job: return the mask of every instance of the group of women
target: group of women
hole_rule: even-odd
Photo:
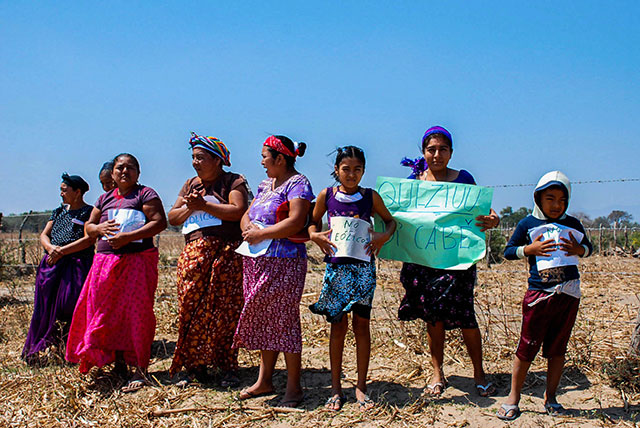
[[[315,197],[309,180],[296,170],[296,158],[305,154],[306,146],[281,135],[272,135],[262,144],[261,161],[267,176],[259,185],[254,199],[249,203],[250,190],[244,176],[224,170],[231,165],[230,152],[222,141],[193,133],[189,141],[196,176],[186,181],[167,217],[170,224],[181,227],[186,241],[177,265],[178,317],[178,338],[170,371],[177,383],[186,384],[195,378],[206,383],[214,378],[224,387],[238,386],[238,348],[260,351],[259,379],[239,394],[241,400],[274,393],[273,376],[278,353],[283,352],[287,370],[287,383],[281,406],[296,407],[302,402],[301,371],[302,335],[299,310],[307,268],[305,238],[298,235],[307,228]],[[38,353],[51,345],[59,346],[66,334],[66,360],[78,364],[81,372],[114,363],[114,371],[125,375],[131,366],[135,372],[123,390],[134,391],[143,387],[155,330],[154,295],[158,278],[158,252],[151,239],[168,225],[159,195],[152,189],[138,183],[141,168],[135,156],[124,153],[102,167],[99,177],[105,191],[92,208],[82,200],[89,186],[80,177],[64,175],[60,190],[64,205],[54,211],[40,238],[46,253],[37,273],[34,313],[22,357],[29,362],[38,362]],[[481,340],[473,308],[474,266],[466,271],[446,271],[405,263],[399,278],[407,291],[398,311],[401,320],[422,319],[427,322],[434,374],[424,393],[438,396],[445,387],[442,365],[445,329],[461,328],[474,366],[474,377],[480,396],[495,393],[482,368]],[[413,179],[475,184],[472,174],[447,167],[453,150],[451,136],[444,128],[433,127],[422,138],[422,158],[404,163],[414,168]],[[336,158],[335,178],[346,184],[336,191],[352,190],[363,194],[388,227],[396,226],[378,195],[360,191],[359,181],[364,171],[364,154],[360,153],[361,167],[354,163],[355,172],[339,172],[346,157]],[[244,242],[265,247],[258,257],[242,256],[235,250]],[[493,211],[476,219],[483,230],[496,226],[500,220]],[[369,253],[374,256],[393,230],[387,235],[374,237]],[[359,402],[369,409],[371,401],[364,394],[359,371]],[[368,311],[358,312],[358,319],[369,316],[373,290],[367,290]],[[360,201],[362,197],[334,194],[339,201]],[[310,231],[316,231],[315,224],[326,210],[316,210]],[[345,312],[354,311],[363,306],[349,304],[341,310]],[[336,399],[326,405],[337,411]],[[322,191],[323,201],[329,197]]]

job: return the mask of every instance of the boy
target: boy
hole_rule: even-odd
[[[506,401],[497,412],[497,417],[504,420],[514,420],[520,415],[519,402],[522,388],[530,365],[542,345],[543,357],[548,358],[547,383],[544,408],[551,416],[566,415],[567,411],[556,401],[556,392],[561,376],[569,337],[576,318],[581,294],[578,267],[578,257],[586,257],[592,253],[592,247],[579,220],[566,214],[570,198],[571,186],[568,178],[561,171],[552,171],[542,176],[534,191],[534,208],[533,213],[520,221],[506,247],[504,254],[506,258],[512,260],[528,257],[529,269],[528,289],[523,300],[523,318],[520,340],[514,360],[510,393]]]

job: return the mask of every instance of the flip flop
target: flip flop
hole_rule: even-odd
[[[243,401],[249,399],[257,398],[268,395],[272,395],[274,392],[273,390],[261,392],[259,393],[253,393],[245,389],[240,392],[237,398],[238,401]]]
[[[335,396],[329,397],[325,403],[324,407],[328,410],[336,412],[342,409],[343,405],[345,404],[347,400],[346,396],[336,394]],[[336,409],[335,406],[337,403],[338,407]]]
[[[277,407],[286,408],[298,408],[304,400],[305,398],[304,394],[298,399],[292,399],[280,402]]]
[[[357,400],[357,404],[359,405],[359,409],[362,413],[371,409],[375,406],[375,402],[367,395],[365,395],[363,400]]]
[[[122,393],[130,393],[135,392],[143,388],[148,383],[143,379],[134,379],[129,381],[126,385],[121,388]]]
[[[436,397],[434,398],[440,397],[443,393],[445,388],[445,384],[442,382],[435,382],[435,383],[427,385],[424,390],[423,396],[424,395],[430,397]]]
[[[553,417],[558,417],[569,416],[570,414],[571,413],[560,404],[558,403],[545,403],[544,408],[547,414]]]
[[[496,413],[496,415],[499,419],[507,421],[512,421],[516,419],[520,416],[521,412],[517,404],[509,405],[511,404],[501,404],[501,406]],[[500,410],[504,411],[501,415]]]
[[[493,383],[489,382],[485,385],[477,384],[475,385],[477,392],[480,397],[487,397],[495,395],[497,391]]]

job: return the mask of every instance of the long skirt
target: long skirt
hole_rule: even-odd
[[[26,340],[22,353],[22,358],[29,362],[41,351],[52,345],[57,344],[63,341],[68,329],[68,324],[71,320],[79,296],[93,260],[93,253],[78,256],[70,255],[62,257],[56,264],[50,267],[47,263],[48,254],[44,256],[37,270],[35,285],[34,310]]]
[[[96,254],[93,264],[82,291],[74,313],[68,337],[66,359],[71,362],[80,364],[80,372],[85,373],[95,366],[101,367],[115,361],[116,351],[122,351],[126,364],[146,369],[149,365],[151,346],[155,333],[156,319],[153,311],[154,297],[158,279],[158,251],[154,248],[142,252],[123,254]]]
[[[327,321],[334,323],[341,321],[344,314],[353,311],[359,315],[369,318],[376,285],[376,275],[375,262],[361,262],[359,263],[347,263],[343,264],[327,263],[321,291],[318,302],[308,306],[312,313],[326,316]]]
[[[436,269],[412,263],[404,263],[400,275],[400,280],[406,292],[402,300],[398,311],[399,319],[405,321],[419,318],[429,323],[443,322],[445,330],[449,330],[457,328],[478,328],[474,307],[474,288],[476,280],[476,269],[475,265],[466,270],[461,271]]]
[[[242,256],[234,251],[241,242],[237,241],[230,242],[213,236],[193,240],[185,246],[178,261],[177,272],[177,284],[179,307],[179,333],[170,373],[175,374],[184,366],[187,370],[203,366],[212,366],[223,371],[237,370],[238,366],[237,360],[238,350],[232,348],[234,334],[243,304],[242,287]]]
[[[288,258],[264,257],[243,257],[243,284],[244,304],[234,339],[233,347],[244,347],[250,350],[258,350],[277,351],[291,353],[300,353],[302,349],[300,314],[299,308],[305,282],[307,262],[307,258]]]

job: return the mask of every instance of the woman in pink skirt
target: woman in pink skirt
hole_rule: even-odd
[[[243,273],[244,305],[235,335],[233,346],[262,351],[258,381],[240,393],[240,400],[273,393],[272,378],[279,351],[284,353],[288,375],[286,391],[280,405],[286,407],[297,407],[304,397],[300,382],[302,340],[299,307],[305,281],[307,262],[305,245],[286,239],[304,228],[307,216],[314,196],[308,179],[294,168],[296,157],[304,154],[306,147],[304,143],[295,144],[286,136],[270,136],[265,142],[262,149],[262,166],[266,169],[267,179],[260,183],[256,196],[241,222],[244,240],[251,244],[258,244],[266,240],[271,240],[266,253],[258,257],[243,257]],[[285,202],[289,203],[289,217],[276,223],[276,210]]]
[[[158,277],[158,250],[154,247],[152,237],[166,228],[167,223],[161,200],[156,192],[151,188],[138,184],[140,169],[137,159],[129,154],[122,154],[115,157],[112,175],[117,187],[100,196],[86,225],[88,235],[99,239],[93,263],[74,312],[69,334],[66,357],[68,361],[80,364],[80,371],[85,374],[94,366],[100,367],[115,362],[114,371],[120,374],[128,373],[127,365],[135,367],[134,376],[122,390],[129,393],[144,386],[144,375],[149,364],[151,347],[155,332],[156,321],[153,310],[154,298]]]

